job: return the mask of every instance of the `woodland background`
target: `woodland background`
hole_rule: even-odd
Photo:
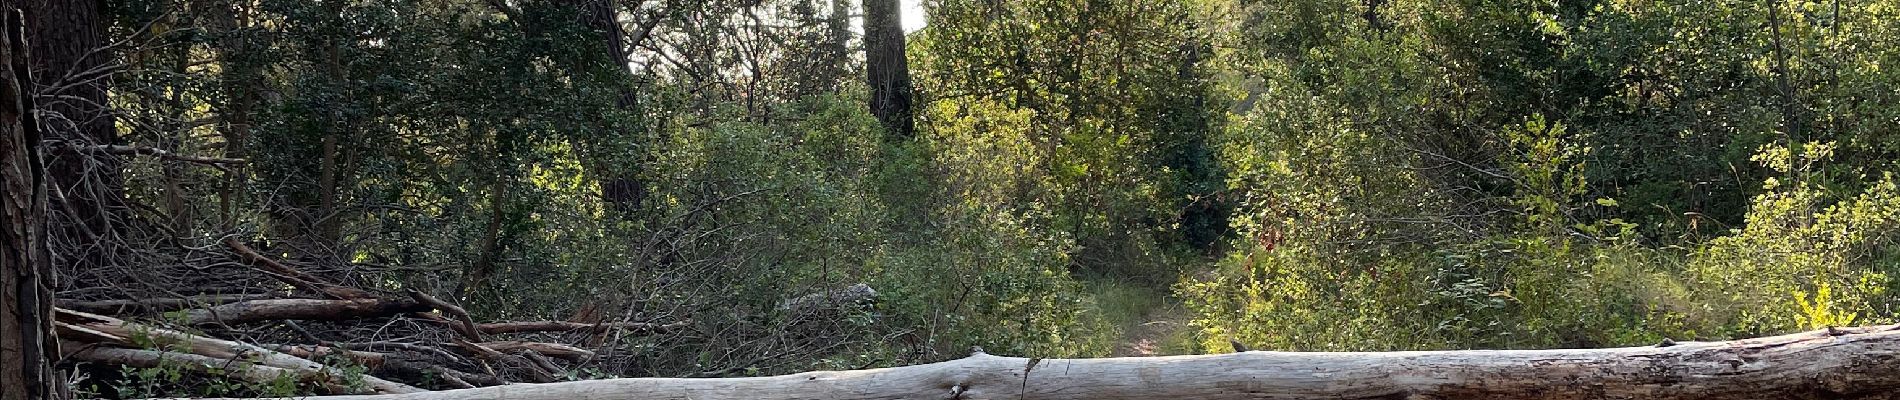
[[[471,360],[437,322],[405,316],[329,321],[195,319],[186,311],[111,309],[142,323],[250,343],[297,343],[434,354],[507,382],[645,376],[745,376],[914,364],[961,357],[974,345],[996,354],[1044,357],[1218,353],[1235,349],[1332,350],[1600,347],[1767,335],[1807,328],[1896,322],[1900,291],[1900,0],[1711,0],[923,0],[927,26],[901,34],[895,0],[107,0],[45,2],[29,20],[41,122],[53,185],[48,234],[61,306],[130,301],[321,297],[255,267],[270,259],[317,280],[390,298],[409,291],[455,303],[480,320],[650,324],[664,329],[526,334],[526,340],[569,343],[593,354],[541,366],[541,378]],[[244,382],[170,363],[140,367],[71,359],[64,366],[80,394],[119,397],[321,394],[324,385]],[[338,356],[321,361],[362,374],[375,369]],[[405,381],[426,388],[443,384],[426,375]]]

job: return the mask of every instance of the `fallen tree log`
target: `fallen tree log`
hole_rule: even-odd
[[[316,374],[327,376],[341,376],[346,374],[327,365],[253,345],[201,336],[127,322],[119,319],[55,308],[55,328],[61,339],[87,343],[97,343],[131,347],[157,347],[176,353],[188,354],[232,362],[240,362],[286,370],[301,376]],[[360,376],[364,389],[376,393],[417,393],[426,391],[415,387],[370,376]],[[136,353],[121,353],[114,356],[145,357]]]
[[[392,300],[370,298],[337,300],[319,299],[271,299],[243,301],[187,311],[182,322],[188,325],[200,325],[212,323],[235,324],[249,322],[279,320],[346,320],[386,316],[408,313],[429,311],[431,307],[408,299]]]
[[[868,370],[812,372],[772,377],[699,379],[691,378],[636,378],[504,386],[393,395],[324,397],[328,400],[373,400],[758,399],[1168,399],[1173,400],[1296,399],[1900,399],[1900,326],[1833,329],[1757,339],[1716,342],[1693,342],[1613,349],[1306,353],[1260,351],[1214,355],[1132,358],[1072,359],[1029,359],[981,354],[942,363]]]
[[[526,321],[518,322],[481,323],[475,325],[479,331],[486,334],[498,334],[540,332],[560,332],[582,330],[590,332],[597,332],[613,329],[621,329],[641,333],[662,333],[686,326],[685,321],[663,324],[657,323],[621,322],[586,323],[563,321]]]
[[[212,295],[183,298],[162,298],[127,300],[75,301],[62,300],[57,303],[58,307],[82,312],[105,315],[112,315],[145,312],[166,312],[196,307],[213,306],[240,301],[268,298],[266,294],[239,294],[237,295]]]
[[[339,393],[349,393],[354,390],[344,376],[331,374],[321,370],[284,368],[273,366],[240,362],[194,354],[153,350],[113,348],[87,348],[68,355],[72,359],[86,361],[146,368],[156,368],[166,365],[172,365],[199,372],[226,376],[253,383],[265,383],[287,378],[319,385],[332,392]]]
[[[305,359],[315,360],[325,357],[341,356],[368,368],[371,376],[386,377],[393,374],[438,381],[452,388],[468,388],[506,384],[494,376],[462,372],[432,363],[439,360],[412,359],[404,355],[347,349],[318,345],[263,345],[262,347]],[[448,359],[454,359],[454,355],[448,355]]]

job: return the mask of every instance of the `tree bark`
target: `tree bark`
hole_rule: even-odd
[[[899,2],[895,0],[864,0],[865,55],[867,66],[867,79],[871,94],[869,108],[887,130],[887,138],[893,141],[909,140],[914,135],[914,122],[912,118],[912,84],[905,52],[905,35],[901,23]]]
[[[117,136],[113,115],[107,100],[107,88],[113,66],[107,63],[111,56],[102,39],[105,25],[101,17],[102,1],[76,0],[30,0],[25,2],[26,36],[31,49],[33,81],[26,92],[36,95],[44,112],[39,118],[45,139],[65,142],[61,145],[49,146],[46,163],[52,179],[52,198],[63,203],[56,210],[67,210],[67,218],[54,220],[56,243],[63,248],[73,249],[71,259],[55,260],[61,267],[84,268],[106,265],[121,251],[118,243],[112,240],[125,207],[119,160],[112,157],[97,157],[83,150],[91,146],[115,144]]]
[[[399,395],[329,397],[325,400],[364,400],[759,399],[1168,399],[1175,400],[1280,399],[1890,399],[1900,398],[1900,325],[1826,330],[1757,339],[1604,349],[1302,353],[1260,351],[1214,355],[1135,358],[1073,359],[1030,359],[977,354],[955,361],[905,367],[852,371],[828,371],[769,377],[705,379],[679,378],[638,378],[504,386]]]
[[[29,86],[31,82],[28,54],[23,32],[24,18],[13,1],[0,1],[0,61],[0,400],[33,400],[62,398],[63,391],[54,366],[59,355],[52,324],[52,270],[43,233],[47,199],[46,175],[39,146],[41,135],[32,116],[35,108]]]

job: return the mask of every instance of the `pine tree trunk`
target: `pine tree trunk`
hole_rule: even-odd
[[[0,11],[4,11],[4,34],[0,34],[0,400],[36,400],[61,398],[60,381],[53,366],[59,354],[52,327],[52,276],[43,230],[46,211],[46,175],[39,148],[41,136],[31,116],[35,104],[27,89],[31,83],[27,47],[23,41],[23,16],[12,1],[0,2]]]
[[[123,247],[111,238],[116,237],[125,208],[120,162],[114,157],[98,155],[84,150],[87,145],[114,145],[117,137],[113,114],[107,102],[107,88],[111,73],[108,63],[111,53],[103,51],[104,23],[101,18],[101,1],[79,0],[26,0],[25,4],[26,26],[25,34],[32,57],[31,70],[35,83],[25,86],[39,91],[40,128],[46,139],[63,142],[47,147],[46,164],[52,179],[50,188],[55,210],[66,217],[54,219],[51,233],[62,248],[87,249],[54,261],[63,267],[86,268],[109,265]]]
[[[914,133],[912,86],[905,49],[905,35],[901,22],[899,0],[864,0],[865,53],[867,66],[867,78],[871,93],[869,108],[887,130],[889,139],[893,141],[904,141],[912,137]]]

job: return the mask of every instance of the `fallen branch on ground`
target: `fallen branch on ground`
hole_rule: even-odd
[[[299,375],[318,374],[341,376],[342,372],[317,362],[252,345],[137,324],[109,317],[56,308],[55,328],[61,339],[66,340],[131,347],[152,347],[219,360],[234,360],[246,363],[287,370]],[[425,392],[421,389],[371,376],[361,376],[366,389],[374,393],[398,394]],[[133,358],[106,358],[130,360],[151,355],[140,353],[117,353],[113,355]]]
[[[58,302],[58,307],[82,312],[105,315],[113,315],[143,312],[166,312],[197,307],[211,306],[240,301],[262,299],[270,296],[262,294],[244,294],[242,295],[218,295],[196,296],[185,298],[164,298],[124,300],[78,301],[63,300]]]
[[[208,308],[191,310],[185,313],[182,322],[189,325],[216,323],[232,324],[249,322],[278,320],[344,320],[388,316],[405,313],[429,311],[428,306],[409,300],[357,299],[336,300],[314,299],[268,299],[237,302]]]
[[[427,306],[454,319],[452,322],[439,315],[428,314],[420,316],[444,323],[449,323],[458,334],[471,341],[482,341],[481,333],[469,313],[459,306],[412,289],[407,291],[408,295],[417,302]]]
[[[358,299],[373,298],[374,296],[363,290],[330,283],[318,277],[305,273],[261,254],[244,243],[235,236],[229,236],[224,239],[223,243],[245,260],[248,265],[268,273],[274,278],[298,288],[326,295],[335,299]]]
[[[332,375],[320,370],[297,370],[210,357],[195,354],[154,350],[94,347],[80,350],[67,355],[70,359],[144,368],[156,368],[167,365],[178,366],[191,371],[226,376],[253,383],[268,383],[289,376],[303,382],[315,383],[334,393],[355,393],[342,376]]]
[[[1750,399],[1777,398],[1900,399],[1900,326],[1832,329],[1756,339],[1608,349],[1311,353],[1255,352],[1193,356],[1085,359],[1029,359],[981,354],[942,363],[868,370],[815,372],[769,377],[700,379],[686,378],[639,378],[515,385],[395,395],[328,397],[324,400],[461,400],[494,399],[526,400],[691,398],[696,399],[1136,399],[1213,400],[1269,398],[1388,399]]]
[[[519,322],[483,323],[475,325],[479,331],[486,334],[498,334],[540,332],[559,332],[583,330],[590,332],[598,332],[613,329],[619,329],[641,333],[662,333],[683,327],[688,323],[683,321],[663,324],[658,323],[624,322],[584,323],[564,321],[525,321]]]

